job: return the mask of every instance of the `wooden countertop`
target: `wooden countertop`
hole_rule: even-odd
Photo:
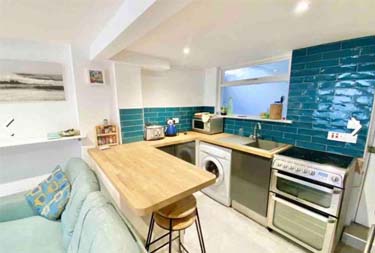
[[[220,134],[208,135],[196,132],[190,131],[186,135],[182,133],[177,136],[171,137],[167,137],[163,139],[154,141],[144,141],[142,142],[154,147],[160,147],[178,144],[184,143],[197,140],[217,145],[236,150],[268,158],[273,158],[273,155],[281,152],[293,146],[286,144],[278,148],[270,150],[265,150],[257,148],[247,146],[239,144],[226,142],[223,138],[234,136],[233,134],[221,133]]]
[[[134,211],[136,215],[143,216],[149,214],[175,202],[214,183],[216,179],[214,175],[180,159],[172,156],[151,146],[147,145],[143,142],[138,142],[130,144],[120,145],[107,150],[90,149],[89,153],[102,171],[110,181],[121,196]]]
[[[116,146],[106,150],[100,150],[96,148],[88,150],[90,155],[121,196],[134,211],[136,215],[143,216],[149,214],[175,202],[214,183],[216,179],[214,175],[176,157],[170,155],[156,148],[198,140],[218,145],[263,157],[272,158],[274,154],[282,151],[292,146],[286,145],[279,148],[268,151],[233,143],[229,143],[220,139],[229,137],[234,135],[224,133],[212,135],[207,135],[195,132],[187,132],[186,135],[182,133],[174,137],[167,137],[161,140],[153,141],[144,141]]]

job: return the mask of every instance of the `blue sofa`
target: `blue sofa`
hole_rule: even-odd
[[[117,212],[115,208],[110,202],[99,190],[99,184],[93,171],[89,168],[85,162],[78,158],[72,158],[63,169],[69,180],[72,186],[70,198],[62,214],[61,220],[57,221],[52,221],[36,215],[26,202],[24,197],[24,193],[17,194],[0,198],[0,252],[13,253],[107,253],[131,253],[146,252],[142,243],[127,220],[121,217]]]

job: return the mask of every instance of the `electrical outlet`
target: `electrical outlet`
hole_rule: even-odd
[[[357,140],[358,136],[356,135],[353,136],[351,133],[343,133],[339,132],[329,131],[327,137],[328,140],[336,141],[341,142],[353,143],[357,143]]]
[[[172,119],[176,125],[177,124],[179,123],[179,118],[172,118]]]

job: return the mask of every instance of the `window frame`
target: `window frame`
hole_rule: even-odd
[[[222,101],[222,88],[227,87],[233,86],[252,85],[266,83],[283,82],[287,82],[290,86],[290,77],[292,61],[292,52],[288,52],[290,53],[281,56],[263,59],[258,61],[254,61],[246,64],[227,66],[218,68],[218,76],[217,95],[217,99],[216,103],[217,107],[217,111],[220,112]],[[277,62],[278,61],[289,60],[288,73],[269,77],[254,78],[236,81],[224,81],[224,74],[226,70],[229,70],[255,66],[263,64]],[[260,116],[254,115],[238,116],[236,114],[228,116],[223,117],[238,118],[247,118],[256,119]],[[277,121],[283,121],[282,119]],[[288,120],[284,120],[289,122]]]

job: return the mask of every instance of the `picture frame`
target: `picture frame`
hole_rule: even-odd
[[[64,67],[61,63],[17,60],[0,60],[0,102],[4,103],[44,101],[64,101],[65,99]]]
[[[90,86],[102,86],[106,85],[105,72],[103,69],[92,69],[90,68],[86,70],[87,74],[87,81]]]

